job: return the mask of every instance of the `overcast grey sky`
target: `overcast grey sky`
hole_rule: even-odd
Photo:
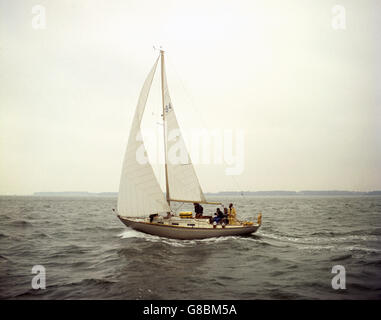
[[[166,51],[169,88],[181,128],[219,128],[242,129],[245,134],[244,172],[234,178],[225,175],[225,165],[195,165],[204,191],[241,190],[282,190],[329,189],[368,190],[381,189],[381,124],[379,76],[379,33],[376,24],[381,8],[378,1],[305,1],[299,0],[221,1],[133,1],[129,0],[13,1],[0,0],[0,194],[26,194],[38,191],[65,191],[72,190],[97,192],[118,190],[121,167],[132,118],[141,86],[157,55],[151,46],[160,44]],[[332,26],[332,7],[338,3],[346,9],[346,30],[335,30]],[[46,10],[46,29],[34,29],[32,7],[41,4]],[[150,104],[161,106],[158,77],[150,95]]]

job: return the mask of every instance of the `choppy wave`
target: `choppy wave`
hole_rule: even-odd
[[[278,235],[271,233],[262,232],[262,236],[268,238],[286,242],[297,243],[311,244],[312,243],[341,243],[359,241],[372,241],[379,242],[381,241],[381,237],[373,235],[352,235],[329,237],[317,236],[318,234],[315,234],[316,236],[310,237],[311,236],[301,237],[293,237],[285,235]]]
[[[11,226],[20,227],[31,227],[32,225],[32,223],[24,220],[15,220],[10,223]]]
[[[2,229],[0,233],[0,297],[10,299],[230,299],[346,299],[365,298],[380,299],[379,289],[381,285],[381,216],[374,211],[381,206],[381,197],[349,198],[268,197],[217,199],[226,203],[234,202],[242,219],[248,219],[253,216],[252,212],[263,212],[263,224],[255,235],[240,237],[233,236],[194,240],[180,240],[168,239],[142,233],[125,227],[116,217],[108,214],[115,205],[116,198],[82,198],[74,199],[18,197],[10,201],[2,199],[4,213],[0,218]],[[347,292],[339,293],[330,287],[332,265],[343,265],[348,271]],[[47,271],[47,289],[38,292],[30,288],[32,267],[37,264],[45,266]]]

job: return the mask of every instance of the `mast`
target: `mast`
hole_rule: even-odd
[[[166,132],[165,111],[165,102],[164,81],[164,51],[160,49],[161,63],[161,79],[162,99],[163,119],[163,123],[164,143],[165,165],[165,173],[166,193],[166,199],[168,203],[169,206],[170,204],[170,200],[169,189],[168,178],[167,157],[167,153]]]

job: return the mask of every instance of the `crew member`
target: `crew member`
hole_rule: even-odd
[[[198,203],[194,203],[195,214],[195,218],[201,218],[203,214],[203,207]]]
[[[232,203],[230,203],[229,206],[228,214],[229,216],[229,224],[235,224],[236,222],[236,209],[234,208]]]
[[[214,222],[218,223],[216,224],[220,223],[224,216],[223,217],[223,212],[219,209],[221,208],[217,208],[217,210],[215,214],[214,214],[215,216],[213,220],[214,220]]]

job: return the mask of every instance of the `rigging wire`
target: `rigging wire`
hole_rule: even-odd
[[[180,205],[175,209],[173,210],[171,207],[171,212],[176,213],[184,204],[185,203],[180,203]]]

